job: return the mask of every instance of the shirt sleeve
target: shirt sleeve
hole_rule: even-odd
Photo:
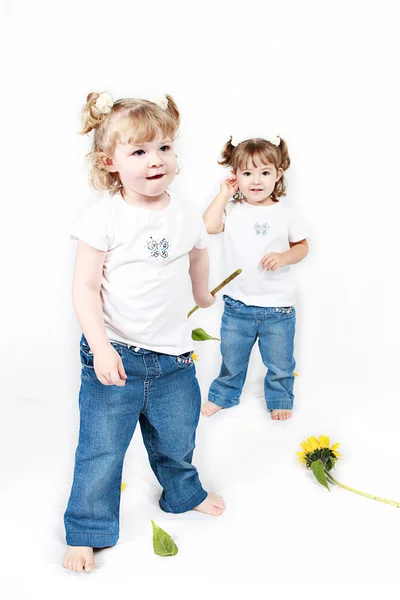
[[[208,246],[209,238],[206,228],[205,224],[201,216],[199,216],[200,222],[199,224],[200,226],[197,238],[197,240],[194,245],[195,248],[199,249],[203,249],[207,247]]]
[[[70,234],[71,238],[78,239],[99,250],[104,251],[109,251],[109,241],[107,231],[107,221],[105,209],[101,202],[96,202],[87,208],[79,220],[75,224],[72,229]]]
[[[288,238],[290,242],[297,242],[307,238],[309,234],[308,228],[302,215],[297,209],[292,209],[291,212],[289,222],[289,229]]]
[[[233,201],[228,201],[228,202],[225,207],[223,212],[222,215],[221,219],[224,225],[225,225],[226,220],[230,213],[232,209],[233,205]]]

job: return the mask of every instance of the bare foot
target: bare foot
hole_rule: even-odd
[[[203,405],[201,409],[201,413],[205,416],[211,416],[223,408],[223,407],[219,406],[214,403],[210,401],[206,401]]]
[[[84,569],[87,572],[93,571],[94,567],[94,559],[93,550],[91,547],[67,546],[67,551],[65,555],[63,564],[66,569],[74,570],[81,573]]]
[[[274,409],[276,410],[272,410],[272,419],[275,420],[284,420],[290,418],[292,415],[292,411],[287,409]]]
[[[218,516],[222,514],[222,513],[225,508],[225,504],[223,500],[219,495],[211,493],[207,497],[203,502],[193,509],[200,512],[214,516]]]

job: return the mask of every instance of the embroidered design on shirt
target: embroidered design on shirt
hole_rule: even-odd
[[[157,258],[161,257],[163,259],[168,258],[170,245],[168,241],[164,238],[158,242],[151,237],[147,244],[148,251],[151,258]]]
[[[267,235],[268,231],[270,227],[267,222],[260,225],[257,221],[254,226],[254,228],[256,235],[263,235],[263,236]]]
[[[164,237],[159,244],[159,248],[162,258],[167,258],[169,253],[169,243]]]

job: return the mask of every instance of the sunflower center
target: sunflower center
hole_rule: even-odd
[[[306,461],[306,465],[309,469],[312,463],[316,461],[321,460],[324,466],[328,471],[332,469],[337,458],[333,452],[328,448],[322,448],[320,449],[315,449],[313,452],[307,453],[305,457]]]

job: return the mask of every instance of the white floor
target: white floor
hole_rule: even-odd
[[[330,434],[333,441],[340,441],[343,456],[336,467],[337,480],[370,493],[400,501],[398,430],[398,409],[390,389],[377,380],[341,390],[333,381],[330,389],[308,389],[301,376],[296,380],[297,408],[292,419],[284,422],[273,422],[265,409],[258,381],[246,386],[242,404],[208,419],[201,418],[195,460],[205,488],[221,492],[228,507],[223,517],[213,518],[192,512],[177,516],[163,513],[158,506],[159,487],[148,465],[139,430],[135,434],[126,458],[124,478],[128,486],[122,496],[120,541],[116,547],[96,553],[97,569],[91,574],[67,572],[61,566],[64,549],[63,512],[69,491],[76,431],[76,406],[60,415],[60,407],[25,401],[9,411],[10,427],[5,423],[2,442],[10,459],[5,463],[0,506],[4,547],[0,593],[2,600],[21,598],[48,600],[94,597],[101,599],[118,596],[129,598],[145,597],[184,598],[223,595],[266,597],[272,591],[277,598],[301,597],[308,592],[321,593],[326,597],[352,597],[354,593],[383,594],[394,591],[399,563],[400,513],[397,509],[336,488],[329,492],[317,484],[310,473],[297,462],[295,453],[301,441],[310,435]],[[170,533],[179,546],[177,557],[161,558],[153,554],[150,519]],[[10,426],[18,414],[19,430]]]

